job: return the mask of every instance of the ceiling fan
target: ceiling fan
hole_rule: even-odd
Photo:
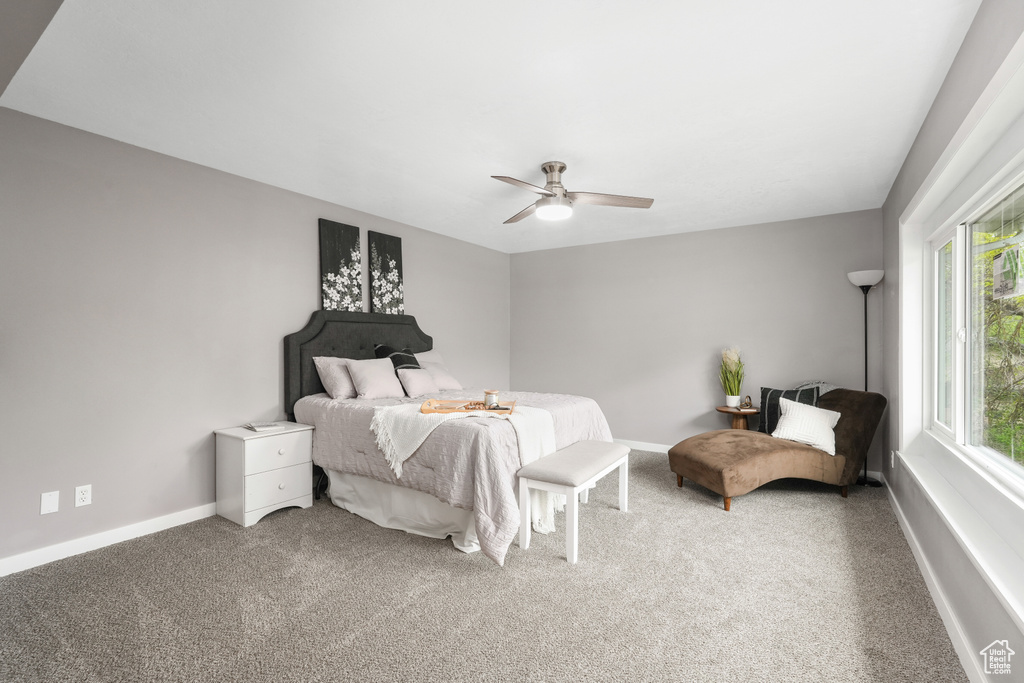
[[[561,175],[566,169],[566,164],[558,161],[550,161],[542,164],[541,169],[546,175],[546,183],[544,188],[506,176],[491,176],[496,179],[541,195],[541,198],[504,222],[506,224],[517,222],[534,213],[542,220],[561,220],[571,216],[573,204],[587,204],[633,208],[650,208],[654,199],[588,192],[568,192],[561,183]]]

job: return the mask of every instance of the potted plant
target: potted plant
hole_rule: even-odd
[[[720,380],[726,395],[726,405],[730,407],[738,407],[744,374],[744,368],[739,349],[735,348],[727,348],[722,351],[722,359],[720,369]]]

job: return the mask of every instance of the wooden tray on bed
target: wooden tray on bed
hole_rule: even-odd
[[[460,400],[449,400],[429,399],[421,405],[421,413],[438,413],[469,412],[485,410],[482,401]],[[495,409],[489,409],[488,412],[500,414],[509,414],[513,412],[515,407],[515,401],[510,402],[499,402],[499,408]]]

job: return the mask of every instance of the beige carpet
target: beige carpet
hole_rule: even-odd
[[[629,513],[617,511],[617,476],[606,477],[581,511],[580,563],[571,567],[564,560],[564,528],[549,537],[535,534],[529,552],[513,546],[502,569],[479,553],[464,556],[449,543],[382,529],[320,500],[311,509],[279,511],[246,530],[218,516],[0,579],[0,680],[5,681],[717,681],[966,681],[965,676],[882,489],[853,488],[845,501],[833,487],[798,481],[778,482],[733,500],[731,513],[722,511],[720,498],[688,482],[679,490],[664,454],[633,452]]]

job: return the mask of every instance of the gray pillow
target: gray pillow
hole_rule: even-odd
[[[438,363],[444,365],[445,361],[439,352],[433,349],[425,352],[415,353],[414,356],[422,368],[422,363]]]
[[[334,399],[356,397],[357,393],[347,366],[351,359],[334,357],[314,357],[313,359],[322,384],[329,395]]]
[[[398,377],[401,382],[406,394],[410,397],[417,397],[425,395],[437,393],[439,389],[433,378],[427,370],[420,368],[413,369],[409,368],[404,368],[396,370]]]
[[[463,387],[450,373],[446,367],[440,363],[421,361],[421,367],[427,371],[433,379],[439,390],[461,390]]]
[[[398,398],[406,396],[404,390],[395,372],[394,366],[391,360],[387,358],[380,359],[356,360],[349,361],[348,367],[358,398],[364,399],[383,398]]]
[[[804,389],[811,388],[815,386],[819,387],[819,396],[835,389],[840,388],[839,386],[822,380],[809,380],[798,385],[794,388],[799,389]]]

